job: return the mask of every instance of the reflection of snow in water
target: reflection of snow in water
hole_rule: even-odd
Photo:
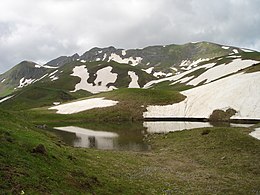
[[[260,140],[260,128],[255,128],[255,131],[252,132],[248,135],[250,135],[255,138],[259,140]]]
[[[175,131],[179,131],[184,130],[196,128],[211,127],[213,126],[209,123],[205,122],[180,122],[164,121],[160,121],[158,122],[145,122],[144,121],[143,126],[147,128],[147,132],[150,133],[166,133]]]
[[[78,139],[74,141],[74,146],[77,147],[93,148],[104,149],[114,149],[116,144],[116,139],[118,136],[118,134],[110,132],[100,131],[95,131],[83,128],[72,126],[69,126],[65,127],[57,127],[53,128],[55,129],[68,132],[75,133]]]

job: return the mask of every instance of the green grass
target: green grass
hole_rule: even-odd
[[[14,97],[13,97],[8,101],[4,102],[0,105],[1,109],[12,110],[23,110],[37,107],[50,106],[52,105],[54,101],[57,102],[66,102],[66,101],[75,99],[75,97],[69,93],[65,92],[67,91],[52,88],[40,87],[32,86],[28,86],[22,90],[15,93]]]
[[[0,111],[0,138],[1,142],[0,149],[0,194],[19,194],[23,191],[27,194],[203,194],[255,194],[260,188],[259,165],[260,155],[260,142],[248,135],[250,129],[238,128],[210,128],[171,133],[164,135],[155,134],[146,137],[146,142],[151,145],[152,150],[148,152],[114,151],[101,151],[93,149],[87,149],[73,148],[65,145],[57,138],[51,134],[39,129],[35,129],[33,124],[29,123],[26,116],[14,115],[4,111]],[[39,144],[46,146],[47,154],[32,153],[33,148]],[[206,129],[210,133],[206,135],[201,135]]]
[[[143,120],[143,113],[146,109],[147,105],[165,105],[179,102],[185,99],[183,95],[177,92],[173,91],[166,90],[144,89],[132,89],[124,88],[104,93],[101,93],[97,95],[91,96],[89,98],[101,97],[105,97],[107,99],[119,101],[119,103],[115,106],[104,108],[100,108],[89,110],[75,114],[67,115],[56,114],[54,110],[47,110],[47,108],[32,109],[29,115],[32,121],[36,121],[39,123],[44,123],[50,121],[83,121],[124,121]]]

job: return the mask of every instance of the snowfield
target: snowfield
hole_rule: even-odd
[[[196,70],[203,68],[208,69],[214,66],[217,63],[210,63],[200,66],[198,66],[192,69],[179,74],[177,74],[173,76],[165,78],[154,80],[151,81],[146,84],[145,84],[143,88],[148,89],[146,88],[150,88],[153,85],[161,82],[168,81],[176,81],[189,74],[190,73],[195,71]]]
[[[234,59],[231,63],[218,65],[218,66],[213,67],[200,75],[191,81],[186,84],[195,86],[202,82],[206,80],[206,83],[208,83],[215,80],[228,75],[232,73],[234,73],[240,70],[251,66],[254,64],[259,63],[259,61],[249,60]]]
[[[243,74],[245,73],[239,73],[201,86],[182,92],[187,98],[182,102],[170,105],[162,106],[147,106],[147,112],[142,113],[145,118],[157,117],[159,118],[168,117],[181,117],[208,118],[214,110],[219,109],[225,110],[229,108],[232,108],[239,112],[231,119],[260,119],[260,87],[259,83],[260,77],[260,72]]]
[[[103,68],[97,71],[96,74],[97,76],[94,82],[95,85],[91,84],[93,83],[88,83],[87,81],[89,77],[89,73],[85,65],[81,65],[83,66],[78,66],[74,67],[73,72],[71,75],[72,76],[76,76],[81,78],[81,81],[77,84],[76,85],[74,91],[71,92],[75,92],[79,90],[83,90],[88,91],[94,94],[101,92],[107,91],[111,91],[112,90],[117,88],[113,86],[111,86],[107,87],[107,84],[112,83],[114,83],[117,79],[117,73],[112,73],[112,67],[110,66]]]
[[[119,102],[117,101],[110,100],[106,100],[103,98],[94,98],[90,99],[82,100],[64,104],[59,105],[48,108],[48,109],[53,110],[57,110],[57,112],[55,113],[62,114],[72,114],[88,110],[96,108],[100,108],[113,106],[117,104]]]
[[[144,88],[149,88],[153,85],[161,82],[168,81],[173,81],[172,85],[178,83],[178,82],[183,83],[189,81],[186,85],[191,85],[195,86],[204,81],[207,83],[211,82],[218,79],[226,76],[230,74],[235,73],[242,69],[244,69],[253,65],[259,63],[259,61],[251,60],[233,59],[230,63],[226,64],[215,65],[217,64],[215,63],[210,63],[193,68],[186,71],[182,73],[169,77],[161,79],[151,81],[144,85]],[[206,71],[197,77],[192,79],[185,78],[185,76],[199,69],[203,69],[203,67]],[[200,59],[200,60],[204,61],[209,59]],[[235,56],[235,58],[240,57],[242,56]]]

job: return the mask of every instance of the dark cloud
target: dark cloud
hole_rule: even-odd
[[[78,0],[46,0],[42,1],[28,0],[1,0],[0,5],[0,72],[6,71],[12,66],[25,59],[42,63],[61,55],[70,55],[76,52],[82,53],[94,46],[105,47],[111,45],[122,48],[141,48],[149,45],[178,43],[180,44],[193,41],[208,41],[260,50],[260,40],[259,36],[260,28],[260,14],[259,10],[260,4],[259,0],[184,0]]]

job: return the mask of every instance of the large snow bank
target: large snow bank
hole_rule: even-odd
[[[100,108],[113,106],[117,104],[119,102],[117,101],[110,100],[106,100],[103,98],[91,98],[93,99],[89,99],[63,104],[56,106],[50,107],[49,109],[53,110],[57,110],[57,112],[55,113],[62,114],[71,114],[80,112],[88,110],[95,108]]]
[[[179,103],[163,106],[148,106],[147,111],[143,115],[145,118],[154,117],[162,118],[167,117],[185,117],[204,118],[208,118],[213,111],[217,109],[221,109],[225,110],[228,108],[232,108],[239,112],[231,118],[238,119],[260,119],[260,87],[259,83],[260,77],[260,72],[254,72],[245,74],[241,73],[230,76],[217,81],[213,82],[182,92],[183,95],[188,96],[185,100]]]

